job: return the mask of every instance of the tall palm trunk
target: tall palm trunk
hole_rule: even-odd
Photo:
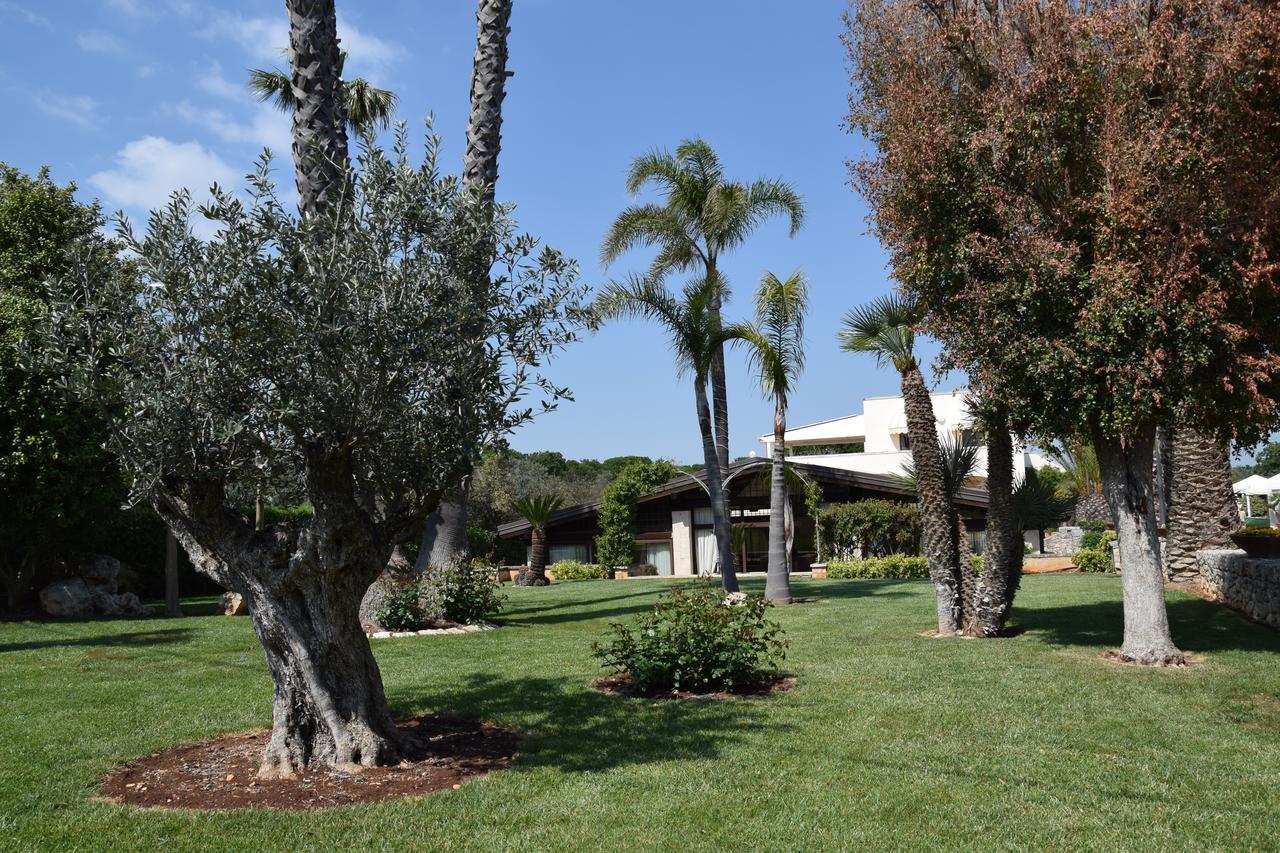
[[[348,149],[340,72],[341,66],[334,0],[285,0],[290,23],[289,54],[293,95],[296,103],[292,119],[292,148],[300,210],[305,217],[323,212],[331,192],[341,181],[345,173]]]
[[[775,395],[774,442],[772,456],[767,575],[766,580],[765,598],[776,603],[787,604],[791,601],[788,555],[786,536],[786,505],[790,501],[785,474],[785,415],[786,401],[782,395]]]
[[[1165,495],[1168,509],[1168,530],[1165,553],[1165,573],[1171,580],[1186,581],[1199,575],[1195,555],[1198,550],[1216,547],[1230,547],[1229,535],[1240,525],[1239,512],[1232,486],[1230,455],[1226,443],[1190,428],[1183,427],[1170,431]]]
[[[1120,655],[1123,660],[1148,665],[1183,664],[1184,657],[1171,640],[1164,596],[1164,581],[1157,531],[1152,464],[1156,429],[1152,426],[1140,430],[1126,442],[1095,431],[1094,442],[1101,469],[1104,493],[1115,521],[1120,559],[1124,609],[1124,635]]]
[[[1013,509],[1013,442],[1005,423],[989,423],[987,431],[987,485],[989,498],[988,507],[986,545],[983,560],[983,571],[978,581],[971,621],[966,622],[965,633],[972,636],[995,637],[1003,630],[1021,574],[1022,560],[1021,535]]]
[[[477,39],[471,84],[469,117],[463,168],[463,187],[488,206],[494,203],[501,141],[502,110],[507,76],[509,25],[514,0],[479,0],[477,10]],[[468,483],[473,469],[468,465],[457,488],[445,497],[425,528],[420,547],[419,568],[425,554],[432,565],[442,565],[468,554],[467,526],[469,493]],[[477,262],[474,276],[488,276],[487,260],[490,248],[486,245],[477,248]]]
[[[958,568],[958,529],[952,522],[952,513],[936,430],[936,423],[929,392],[919,369],[914,365],[901,373],[901,381],[907,425],[921,508],[922,540],[936,599],[939,635],[954,635],[961,628]]]
[[[734,563],[732,536],[727,502],[720,465],[717,456],[705,379],[694,378],[698,421],[702,439],[710,506],[723,586],[727,592],[735,592],[739,590]]]
[[[722,472],[722,476],[727,475],[729,464],[729,423],[725,361],[723,344],[717,344],[713,354],[710,369],[710,379],[712,391],[712,404],[714,416],[714,436],[718,463]],[[712,327],[718,330],[721,326],[722,295],[718,280],[719,275],[715,260],[708,262],[707,274],[708,280],[716,283],[708,306]]]

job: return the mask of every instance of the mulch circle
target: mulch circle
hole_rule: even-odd
[[[1112,650],[1102,653],[1100,656],[1103,661],[1115,665],[1152,670],[1150,669],[1184,670],[1204,663],[1206,658],[1202,655],[1189,653],[1183,653],[1184,662],[1180,664],[1161,664],[1155,665],[1141,664],[1124,657],[1118,651]]]
[[[740,698],[767,697],[787,691],[796,686],[796,677],[778,674],[769,676],[757,683],[730,691],[699,693],[672,690],[655,693],[644,693],[635,689],[628,674],[616,674],[599,678],[592,682],[591,689],[604,695],[627,698],[638,698],[654,700],[711,700]]]
[[[114,770],[102,781],[100,796],[109,801],[147,808],[170,808],[200,810],[262,809],[305,810],[418,796],[456,788],[470,778],[510,767],[518,755],[519,738],[515,733],[489,724],[427,714],[401,723],[399,728],[408,735],[404,758],[400,765],[366,769],[354,774],[321,769],[298,774],[293,780],[259,780],[256,774],[269,733],[265,730],[236,734],[157,753]]]

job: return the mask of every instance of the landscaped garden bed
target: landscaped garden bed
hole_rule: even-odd
[[[512,766],[520,739],[512,732],[491,725],[438,716],[421,716],[401,724],[400,729],[405,740],[404,759],[397,765],[350,772],[319,770],[302,773],[291,779],[258,779],[257,772],[269,731],[261,730],[232,735],[156,753],[111,772],[102,783],[99,794],[105,799],[134,806],[208,810],[255,808],[306,810],[356,803],[371,803],[459,788],[467,779]]]

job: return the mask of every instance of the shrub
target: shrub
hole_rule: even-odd
[[[1105,533],[1103,530],[1089,529],[1083,535],[1081,541],[1081,550],[1100,550],[1105,540]]]
[[[1280,529],[1269,527],[1243,527],[1233,533],[1232,535],[1244,538],[1271,538],[1280,537]]]
[[[418,601],[424,621],[448,621],[466,624],[480,622],[500,612],[506,597],[500,593],[494,572],[458,562],[445,567],[432,568],[423,573],[418,585]]]
[[[551,565],[548,569],[556,580],[568,581],[602,579],[610,577],[610,571],[602,565],[584,563],[574,560],[562,560]]]
[[[636,503],[641,497],[664,483],[675,475],[675,467],[666,460],[652,461],[644,459],[627,463],[603,492],[597,516],[600,533],[595,540],[599,563],[609,569],[629,565],[636,557],[635,539],[632,530]]]
[[[780,626],[765,617],[769,603],[758,597],[738,596],[738,600],[730,602],[715,588],[703,586],[690,589],[677,586],[657,601],[652,612],[641,616],[635,628],[616,623],[610,626],[614,637],[607,645],[593,644],[594,654],[606,667],[630,677],[633,687],[643,693],[656,693],[674,689],[701,692],[738,689],[758,684],[785,656],[786,643]]]
[[[921,524],[918,510],[914,505],[878,499],[868,499],[832,506],[821,518],[821,537],[824,555],[842,560],[850,560],[859,547],[864,556],[879,556],[898,553],[918,554]]]
[[[1085,521],[1080,523],[1081,529],[1087,532],[1093,532],[1104,533],[1108,528],[1108,523],[1101,521]]]
[[[1097,549],[1082,550],[1072,557],[1072,564],[1083,572],[1090,573],[1100,573],[1111,572],[1114,568],[1111,555],[1106,551]]]
[[[628,567],[628,574],[633,577],[644,576],[658,576],[658,570],[656,566],[652,564],[644,563],[646,564],[635,564]]]
[[[926,557],[894,554],[882,557],[829,562],[827,570],[829,579],[915,579],[929,577]]]
[[[420,629],[425,622],[423,609],[419,602],[419,587],[412,579],[402,579],[389,584],[381,606],[376,613],[377,622],[384,629],[390,631],[407,631]]]

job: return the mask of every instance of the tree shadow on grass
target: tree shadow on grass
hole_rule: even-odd
[[[117,634],[69,637],[51,637],[46,639],[4,644],[0,644],[0,653],[63,647],[101,646],[106,647],[142,647],[186,642],[191,636],[192,630],[184,628],[165,629]]]
[[[750,733],[766,730],[784,737],[793,727],[770,718],[764,704],[777,699],[657,700],[629,699],[596,693],[579,679],[535,677],[506,678],[476,673],[460,688],[434,691],[414,688],[389,691],[393,707],[418,710],[425,708],[475,719],[509,721],[526,736],[517,768],[553,767],[569,772],[586,772],[673,759],[715,759]]]
[[[1280,651],[1280,637],[1274,631],[1251,623],[1224,606],[1196,598],[1177,598],[1166,603],[1173,640],[1183,651],[1205,653],[1233,650],[1252,651]],[[1121,601],[1104,601],[1064,606],[1029,608],[1016,604],[1010,623],[1011,629],[1021,628],[1055,645],[1095,646],[1109,648],[1119,647],[1123,639],[1123,606]]]

